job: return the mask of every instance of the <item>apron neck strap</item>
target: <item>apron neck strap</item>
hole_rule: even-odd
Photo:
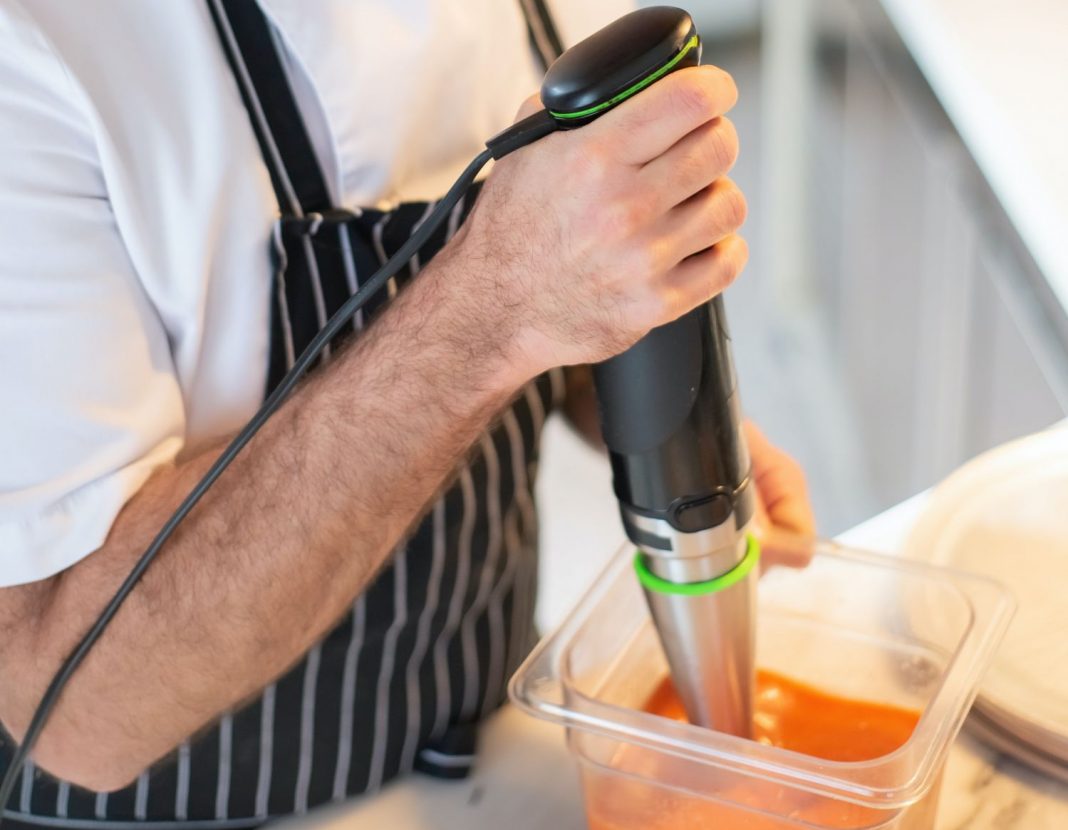
[[[518,0],[525,19],[531,44],[540,61],[544,72],[564,51],[561,38],[548,5],[548,0]]]
[[[207,0],[207,5],[238,87],[283,213],[303,217],[306,213],[325,212],[332,207],[328,189],[284,69],[277,38],[259,3],[254,0]],[[562,43],[546,0],[519,0],[532,45],[545,70],[563,52]]]
[[[256,0],[207,0],[207,4],[248,114],[283,214],[299,215],[331,209],[331,199],[315,153],[288,81],[279,52],[279,45],[267,18]]]

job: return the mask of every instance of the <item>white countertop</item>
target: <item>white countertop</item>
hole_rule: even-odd
[[[353,830],[357,828],[389,828],[393,830],[482,830],[583,830],[585,823],[575,767],[565,746],[563,728],[530,718],[508,705],[483,728],[478,766],[470,779],[459,782],[444,782],[417,775],[391,783],[378,795],[320,809],[306,817],[280,823],[292,830]],[[965,732],[953,746],[944,776],[937,829],[964,828],[971,830],[1062,830],[1068,826],[1068,787],[1034,772],[978,743]],[[926,494],[920,494],[842,535],[840,540],[851,545],[890,553],[897,549],[926,500]]]
[[[882,0],[883,6],[943,106],[1062,305],[1068,310],[1068,130],[1068,2],[1057,0]]]

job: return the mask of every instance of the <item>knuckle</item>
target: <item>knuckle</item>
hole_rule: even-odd
[[[680,181],[707,184],[724,175],[733,167],[738,155],[738,140],[734,126],[726,118],[717,118],[698,131],[695,142],[676,163],[675,175]]]
[[[710,280],[704,281],[696,281],[688,287],[684,295],[684,306],[686,311],[692,310],[702,304],[707,302],[713,298],[722,290],[721,287]]]
[[[649,243],[640,246],[629,256],[628,262],[633,278],[642,282],[646,282],[663,272],[664,258],[664,252],[662,246],[656,243]]]
[[[638,311],[636,319],[637,328],[643,333],[670,320],[672,316],[672,311],[676,302],[673,291],[667,290],[655,291],[651,290],[646,294],[638,305]]]
[[[733,241],[729,256],[722,258],[720,270],[723,288],[734,282],[740,274],[748,260],[748,246],[744,238],[736,237]]]
[[[594,141],[588,141],[580,143],[573,154],[568,172],[577,180],[589,186],[599,186],[608,180],[612,163],[612,159],[608,149],[598,142]]]
[[[742,191],[732,182],[728,181],[715,196],[717,214],[723,228],[730,230],[736,230],[744,224],[748,213],[748,204]]]
[[[680,73],[680,82],[676,84],[673,94],[673,106],[693,117],[695,121],[704,122],[716,116],[717,101],[714,84],[709,82],[708,76],[703,73],[692,73],[686,74]]]
[[[728,118],[720,117],[710,132],[707,144],[707,150],[710,163],[717,172],[725,172],[731,168],[737,160],[739,152],[739,141],[735,126]]]
[[[639,200],[616,200],[604,206],[601,210],[600,230],[606,238],[619,240],[632,237],[641,231],[646,222],[647,208]]]

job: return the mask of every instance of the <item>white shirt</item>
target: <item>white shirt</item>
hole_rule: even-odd
[[[100,0],[72,5],[68,0],[0,0],[0,587],[38,580],[63,570],[100,547],[121,508],[158,466],[238,428],[260,404],[265,382],[268,344],[269,233],[278,208],[255,139],[203,1]],[[509,124],[521,102],[541,81],[516,0],[261,0],[284,46],[292,85],[336,202],[350,207],[440,196],[488,137]],[[573,42],[629,10],[632,0],[554,0],[563,40]]]

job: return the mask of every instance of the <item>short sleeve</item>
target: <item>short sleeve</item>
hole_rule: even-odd
[[[0,587],[40,580],[71,566],[101,546],[121,508],[159,466],[172,461],[182,446],[186,418],[166,332],[143,289],[116,224],[100,168],[89,111],[77,87],[32,21],[13,3],[0,4]]]

